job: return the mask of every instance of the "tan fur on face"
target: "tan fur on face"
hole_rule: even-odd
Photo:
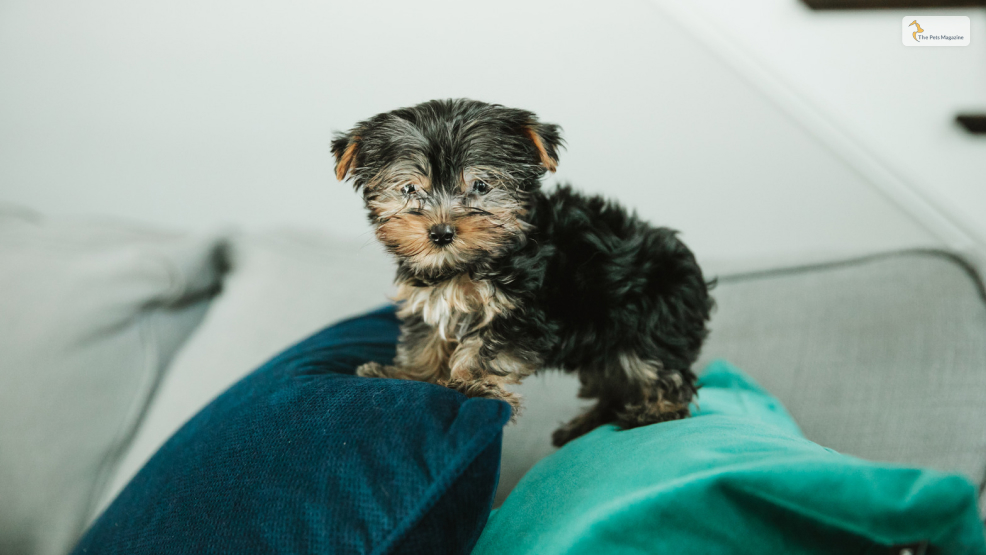
[[[461,193],[468,194],[472,189],[473,183],[478,179],[482,180],[495,189],[505,189],[507,190],[516,188],[514,177],[503,169],[493,166],[481,166],[475,165],[467,168],[463,173],[460,185]]]
[[[467,253],[481,253],[485,255],[496,256],[504,249],[510,245],[515,234],[521,227],[512,212],[501,210],[491,211],[492,216],[468,215],[454,220],[458,242],[457,248]]]
[[[516,237],[528,229],[530,225],[517,218],[524,210],[508,199],[504,199],[502,204],[492,203],[483,206],[480,212],[471,209],[470,204],[456,203],[438,205],[422,200],[403,201],[399,206],[394,202],[388,205],[391,214],[377,224],[376,237],[393,252],[424,273],[439,272],[451,266],[463,267],[484,257],[498,256],[515,241]],[[451,244],[441,247],[434,245],[429,238],[429,229],[436,224],[451,224],[457,233]]]
[[[403,258],[411,258],[430,253],[435,250],[429,238],[428,233],[429,228],[437,222],[432,218],[417,215],[396,213],[378,225],[375,232],[378,240],[386,246],[395,254]]]
[[[394,164],[368,179],[364,196],[376,228],[376,236],[388,249],[423,274],[435,275],[454,267],[460,269],[484,257],[499,256],[531,227],[522,218],[528,213],[523,194],[518,195],[511,177],[496,168],[482,166],[470,167],[461,175],[457,193],[435,190],[427,173],[429,169],[427,159],[407,159]],[[439,246],[433,244],[429,236],[430,229],[437,224],[449,224],[455,228],[456,235],[451,244]],[[483,179],[492,189],[484,195],[472,193],[470,188],[476,179]],[[416,188],[413,194],[405,194],[403,190],[409,184]]]
[[[373,175],[368,177],[365,188],[375,190],[388,189],[396,197],[401,198],[400,187],[407,183],[412,183],[425,191],[430,191],[431,185],[429,174],[429,165],[427,160],[423,158],[413,158],[402,160]]]

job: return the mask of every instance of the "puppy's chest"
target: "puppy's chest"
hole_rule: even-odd
[[[516,308],[516,304],[505,294],[488,280],[473,280],[467,276],[460,275],[434,286],[418,287],[405,283],[399,285],[395,300],[403,302],[398,313],[401,318],[417,316],[434,328],[442,339],[448,341],[459,341],[468,334],[486,326],[496,318],[505,315]]]

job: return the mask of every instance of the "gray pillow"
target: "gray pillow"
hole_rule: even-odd
[[[229,238],[231,269],[224,279],[223,292],[211,305],[205,319],[176,356],[152,401],[145,419],[103,494],[102,499],[91,516],[94,520],[166,440],[191,417],[223,391],[282,350],[324,327],[341,319],[387,304],[395,270],[392,262],[374,242],[341,240],[315,232],[281,230],[259,234],[235,234]]]
[[[978,273],[965,259],[942,251],[908,251],[827,264],[723,276],[715,293],[718,306],[699,368],[713,358],[725,358],[746,371],[783,402],[810,440],[841,452],[873,460],[924,466],[963,473],[978,484],[986,477],[986,300]]]
[[[209,296],[217,291],[222,269],[221,245],[215,241],[145,230],[121,224],[49,221],[7,208],[0,208],[0,354],[0,498],[0,553],[60,555],[68,551],[82,531],[86,517],[127,444],[168,361],[202,318]]]

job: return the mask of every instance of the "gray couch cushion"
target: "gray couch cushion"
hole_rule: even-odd
[[[721,277],[715,296],[718,306],[700,366],[715,358],[725,358],[744,369],[784,402],[809,439],[838,451],[866,458],[961,472],[980,484],[986,473],[986,297],[975,269],[956,256],[937,251],[914,251],[863,258],[851,261]]]
[[[961,258],[938,251],[916,251],[881,255],[845,261],[757,272],[719,274],[720,282],[714,293],[718,305],[711,322],[712,333],[695,368],[702,370],[711,359],[726,358],[752,375],[787,405],[810,439],[833,449],[869,459],[927,466],[963,473],[975,482],[982,484],[986,467],[986,302],[975,270]],[[551,431],[578,412],[587,402],[575,399],[576,378],[549,370],[527,380],[515,389],[524,395],[526,409],[516,424],[505,428],[501,477],[495,503],[500,504],[532,465],[555,450],[550,444]],[[719,268],[755,267],[750,264],[719,264]]]
[[[337,240],[314,232],[280,230],[261,234],[237,234],[230,238],[231,269],[224,281],[223,292],[212,304],[203,322],[177,355],[155,396],[144,422],[117,469],[92,516],[97,517],[164,442],[182,425],[220,393],[280,351],[331,323],[387,303],[395,270],[392,262],[374,242]]]
[[[132,228],[123,224],[51,222],[7,209],[0,211],[0,390],[0,553],[60,555],[70,549],[85,524],[85,518],[131,437],[166,364],[202,318],[209,294],[217,289],[220,277],[219,245],[212,241]]]

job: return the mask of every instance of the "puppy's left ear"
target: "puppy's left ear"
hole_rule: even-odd
[[[359,137],[349,134],[340,134],[336,135],[331,144],[332,151],[335,158],[335,168],[336,176],[339,181],[343,181],[348,177],[349,173],[357,167],[357,158],[359,146]]]
[[[564,142],[561,136],[561,127],[554,124],[534,122],[525,125],[525,132],[534,145],[538,153],[541,163],[549,172],[556,172],[559,157],[558,150],[563,146]]]

